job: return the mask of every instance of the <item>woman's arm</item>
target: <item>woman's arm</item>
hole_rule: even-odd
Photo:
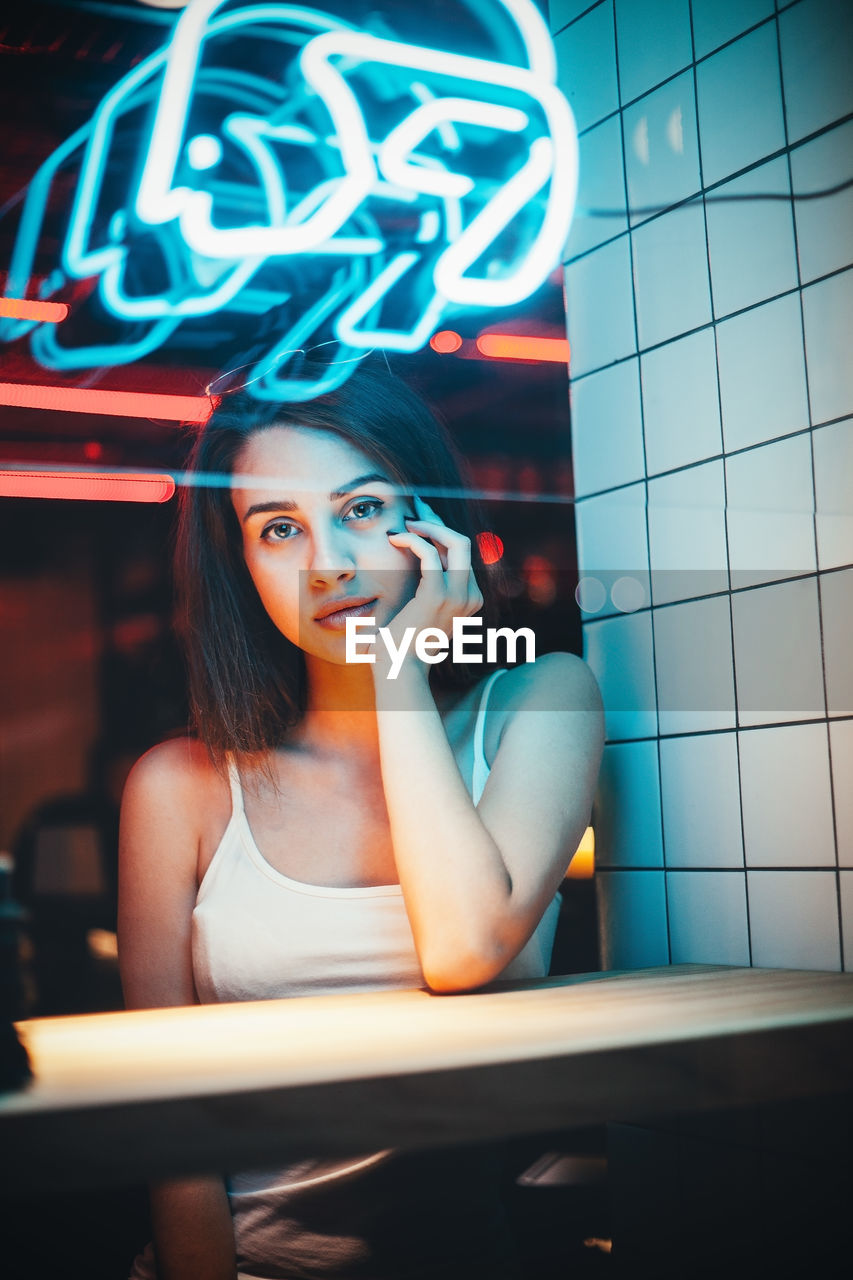
[[[588,666],[570,654],[552,654],[501,677],[502,698],[509,696],[506,721],[482,799],[476,808],[462,779],[429,688],[426,667],[411,659],[393,683],[376,673],[376,691],[382,773],[398,872],[424,976],[432,990],[447,992],[474,988],[495,978],[525,945],[562,880],[569,860],[588,822],[603,748],[603,719],[598,688]]]
[[[236,1280],[237,1273],[232,1219],[223,1180],[219,1175],[154,1183],[149,1189],[159,1280]]]
[[[196,744],[176,739],[151,750],[136,765],[129,776],[122,803],[119,849],[119,959],[126,1004],[129,1009],[185,1005],[197,1002],[192,976],[191,924],[196,895],[199,846],[198,814],[203,811],[203,782],[210,769]],[[161,1182],[150,1186],[152,1219],[160,1280],[236,1280],[237,1273],[232,1222],[223,1180],[217,1175]]]
[[[418,954],[427,983],[436,991],[459,991],[482,985],[500,974],[525,945],[557,889],[589,818],[603,747],[603,712],[597,684],[585,662],[569,654],[552,654],[503,676],[506,719],[483,797],[475,807],[461,776],[429,687],[426,665],[410,656],[395,679],[389,679],[389,663],[378,656],[373,667],[382,774],[398,872]],[[394,545],[408,550],[420,561],[421,578],[415,595],[388,624],[398,644],[405,627],[437,626],[449,635],[455,617],[476,614],[484,603],[471,567],[469,539],[448,528],[422,499],[414,497],[416,518],[406,520],[406,531],[387,535]]]

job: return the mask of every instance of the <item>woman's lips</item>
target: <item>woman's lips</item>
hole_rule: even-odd
[[[347,617],[357,618],[373,616],[374,609],[377,602],[377,597],[361,604],[342,608],[318,618],[315,618],[315,622],[324,628],[336,631],[345,631]]]

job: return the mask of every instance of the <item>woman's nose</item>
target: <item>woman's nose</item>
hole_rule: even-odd
[[[311,584],[326,585],[332,582],[347,581],[355,576],[355,563],[346,538],[342,532],[331,529],[314,532],[311,560],[308,566],[308,579]]]

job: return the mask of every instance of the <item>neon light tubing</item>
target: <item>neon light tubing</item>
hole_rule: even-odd
[[[174,495],[176,486],[172,476],[147,473],[112,473],[92,471],[8,469],[0,466],[0,497],[157,503],[164,503]]]
[[[0,404],[28,408],[122,417],[153,418],[191,424],[204,424],[219,401],[217,397],[206,397],[53,386],[0,382]]]

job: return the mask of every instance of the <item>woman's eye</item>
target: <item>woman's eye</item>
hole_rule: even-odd
[[[385,505],[384,501],[377,499],[365,499],[354,503],[347,514],[344,519],[348,520],[350,519],[361,520],[368,519],[376,515]]]
[[[263,532],[262,539],[269,541],[280,541],[288,539],[297,532],[296,527],[288,522],[278,521],[266,527]]]

